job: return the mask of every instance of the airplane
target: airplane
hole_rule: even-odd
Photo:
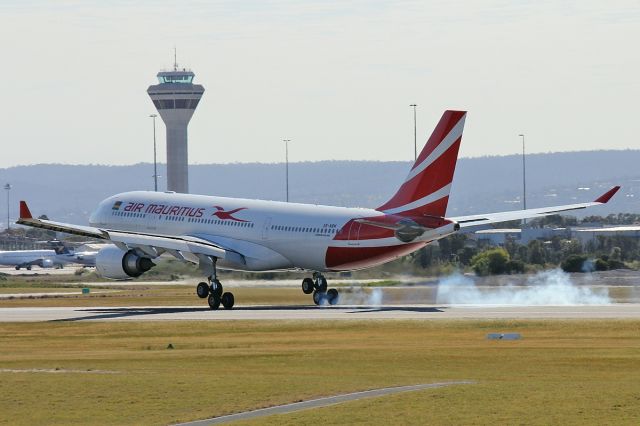
[[[72,263],[81,265],[84,267],[96,267],[96,260],[99,250],[92,250],[86,249],[81,251],[77,250],[66,250],[63,252],[57,254],[57,258],[62,262],[67,263]]]
[[[162,192],[138,191],[121,193],[104,199],[90,217],[90,227],[33,218],[25,201],[21,201],[18,224],[84,236],[114,243],[99,251],[96,260],[96,270],[102,276],[113,279],[128,279],[138,277],[155,266],[153,260],[164,254],[198,265],[208,282],[197,283],[196,294],[201,298],[206,298],[211,309],[232,308],[236,300],[231,292],[225,292],[217,276],[217,269],[252,271],[294,270],[312,272],[302,282],[302,292],[313,295],[314,304],[337,304],[339,295],[337,289],[329,289],[323,273],[364,269],[385,263],[420,249],[428,244],[472,226],[548,215],[581,209],[606,203],[620,189],[617,185],[592,202],[523,210],[455,217],[447,217],[446,212],[467,111],[446,110],[441,118],[403,183],[391,199],[376,209],[340,207]]]
[[[33,266],[38,266],[43,269],[50,268],[62,269],[68,263],[80,264],[86,267],[95,267],[95,262],[98,250],[89,250],[79,251],[71,250],[61,245],[52,249],[34,250],[0,251],[0,265],[9,266],[14,266],[17,271],[23,268],[31,271]]]
[[[0,265],[7,266],[14,266],[16,270],[24,269],[31,270],[33,266],[38,266],[42,268],[62,268],[64,262],[58,258],[58,255],[55,250],[19,250],[15,251],[0,251]]]

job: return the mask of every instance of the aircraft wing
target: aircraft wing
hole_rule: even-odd
[[[599,205],[607,203],[620,188],[620,186],[616,186],[592,202],[532,209],[492,213],[477,215],[453,217],[446,218],[458,223],[461,228],[508,221],[539,217],[562,213],[569,211],[584,209],[588,207]]]
[[[22,225],[89,237],[109,241],[123,250],[134,250],[149,257],[154,258],[166,252],[180,260],[193,263],[206,262],[214,258],[226,259],[236,263],[245,263],[242,255],[205,239],[192,236],[169,236],[105,229],[87,226],[83,226],[33,218],[25,201],[20,201],[20,218],[16,223]]]

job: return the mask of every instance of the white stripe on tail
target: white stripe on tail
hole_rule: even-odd
[[[446,110],[416,161],[405,181],[395,195],[386,203],[376,210],[389,214],[397,214],[413,216],[432,216],[445,217],[446,210],[466,116],[466,111],[456,111]]]

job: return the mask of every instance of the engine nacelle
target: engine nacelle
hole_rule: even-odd
[[[43,259],[39,262],[39,266],[42,268],[51,268],[55,265],[54,264],[53,260],[46,258],[44,259]]]
[[[101,276],[111,279],[126,279],[138,277],[155,266],[151,259],[139,256],[132,250],[124,251],[114,246],[110,246],[104,248],[99,251],[96,257],[96,270]]]

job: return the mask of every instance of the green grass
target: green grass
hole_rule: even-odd
[[[117,373],[37,372],[0,372],[0,424],[164,424],[215,416],[306,399],[380,387],[453,380],[475,380],[477,384],[421,391],[355,402],[236,424],[583,424],[640,424],[640,321],[413,321],[251,322],[115,322],[23,324],[0,324],[0,369],[106,370]],[[521,341],[486,341],[487,332],[522,332]]]

